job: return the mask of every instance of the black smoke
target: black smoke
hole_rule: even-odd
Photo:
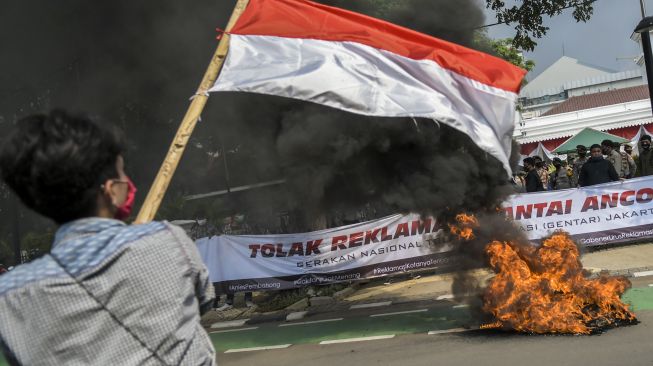
[[[305,230],[316,229],[325,223],[319,219],[340,212],[351,212],[371,204],[378,215],[400,212],[419,212],[447,220],[460,211],[474,212],[486,207],[496,207],[510,191],[505,173],[496,160],[482,151],[464,134],[433,121],[396,118],[373,118],[351,114],[321,106],[265,96],[215,94],[223,114],[228,113],[228,122],[220,123],[222,135],[229,141],[247,141],[241,145],[241,155],[249,154],[257,169],[245,166],[247,171],[267,172],[258,179],[286,178],[286,184],[279,188],[288,206],[305,219],[305,224],[298,227]],[[474,27],[484,24],[483,14],[476,1],[424,0],[398,1],[346,1],[334,0],[321,2],[376,16],[450,41],[473,47]],[[256,205],[267,206],[264,200],[255,201]]]
[[[510,191],[506,173],[496,160],[481,150],[467,136],[436,121],[362,117],[321,106],[268,96],[221,93],[212,95],[169,190],[159,217],[169,219],[248,213],[254,218],[283,211],[296,219],[292,231],[308,230],[331,224],[335,214],[366,209],[377,216],[398,212],[416,212],[433,215],[445,222],[458,212],[474,212],[497,206]],[[5,4],[0,15],[0,44],[4,45],[0,65],[0,136],[18,117],[57,107],[87,114],[105,123],[119,125],[129,141],[128,169],[139,188],[139,202],[143,199],[189,102],[217,45],[215,28],[225,26],[235,1],[130,1],[92,2],[80,0],[45,1],[27,0]],[[474,47],[474,28],[483,24],[483,13],[476,0],[412,0],[398,1],[365,0],[353,1],[336,0],[323,2],[376,16],[465,46]],[[284,178],[286,184],[185,204],[180,198],[186,194],[210,192]]]

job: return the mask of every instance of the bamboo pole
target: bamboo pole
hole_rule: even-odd
[[[228,51],[230,37],[228,33],[233,27],[248,5],[249,0],[238,0],[222,37],[200,84],[195,96],[192,100],[163,162],[141,208],[134,223],[143,223],[151,221],[154,217],[161,203],[191,135],[199,117],[206,104],[208,97],[208,90],[214,85]]]

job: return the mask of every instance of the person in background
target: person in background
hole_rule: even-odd
[[[527,173],[525,179],[526,192],[538,192],[545,191],[535,165],[535,159],[530,157],[523,159],[524,168]]]
[[[571,187],[574,187],[572,179],[573,173],[572,168],[567,160],[563,160],[562,162],[562,166],[564,170],[565,169],[570,182]]]
[[[602,154],[606,156],[606,160],[610,162],[613,166],[620,178],[623,178],[622,173],[623,173],[622,158],[620,153],[613,148],[614,144],[611,140],[606,139],[601,142],[601,146]]]
[[[210,309],[214,296],[208,273],[193,242],[181,228],[164,222],[153,222],[141,225],[126,225],[123,221],[130,216],[136,189],[124,170],[123,145],[115,133],[85,118],[72,116],[62,111],[54,111],[49,114],[34,115],[20,120],[4,140],[0,150],[0,177],[25,205],[59,225],[50,252],[3,275],[0,281],[0,348],[11,365],[215,365],[215,349],[200,322],[200,315]]]
[[[525,173],[522,171],[520,171],[516,173],[513,173],[511,181],[511,183],[516,191],[521,193],[525,192]]]
[[[627,143],[623,145],[624,147],[624,152],[628,154],[628,155],[632,157],[632,152],[633,146]]]
[[[634,160],[630,154],[625,151],[621,151],[620,146],[622,145],[618,142],[613,142],[613,150],[619,153],[621,157],[621,165],[622,169],[620,173],[620,177],[625,179],[629,179],[634,177],[636,172],[636,164]],[[624,148],[629,145],[625,144]],[[630,150],[632,153],[632,146]]]
[[[651,136],[645,134],[641,136],[639,143],[639,157],[637,161],[637,176],[648,176],[653,175],[653,153],[651,149]]]
[[[577,145],[576,150],[578,157],[573,161],[572,168],[572,178],[571,183],[573,187],[579,186],[578,182],[580,173],[582,166],[586,163],[588,159],[587,154],[587,147],[583,145]]]
[[[225,303],[219,307],[219,299],[217,296],[214,305],[216,311],[225,311],[233,308],[234,304],[235,294],[233,293],[227,293]],[[253,302],[253,292],[245,292],[244,296],[245,304],[247,308],[251,308],[255,306]]]
[[[571,188],[571,182],[569,177],[567,173],[567,169],[563,167],[562,160],[557,157],[553,159],[553,164],[556,170],[550,174],[549,180],[551,183],[551,190],[558,190]]]
[[[545,191],[549,186],[549,174],[548,167],[544,163],[541,157],[537,156],[533,157],[535,164],[536,172],[538,175],[541,181],[541,183]]]
[[[243,225],[243,216],[234,214],[224,220],[224,225],[222,229],[222,232],[227,235],[238,235],[247,232],[246,227],[248,225]],[[219,307],[220,296],[216,296],[214,303],[214,310],[219,311],[225,311],[233,308],[234,304],[235,294],[233,291],[226,294],[225,303]],[[246,307],[251,309],[254,305],[253,300],[253,293],[249,291],[244,294]],[[218,294],[217,288],[213,287],[216,289],[216,294]]]
[[[591,145],[590,152],[591,156],[586,163],[582,166],[579,178],[579,185],[582,187],[605,183],[619,180],[619,176],[614,167],[608,160],[603,158],[603,147],[597,144]]]

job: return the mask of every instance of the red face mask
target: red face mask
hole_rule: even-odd
[[[135,197],[137,190],[131,179],[127,178],[128,190],[127,196],[125,202],[119,207],[118,207],[116,212],[114,216],[115,219],[123,221],[127,219],[131,214]]]

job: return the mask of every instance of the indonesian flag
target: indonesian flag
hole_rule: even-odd
[[[377,19],[349,11],[304,0],[250,0],[249,4],[231,31],[230,48],[219,77],[210,91],[241,91],[281,96],[317,103],[358,114],[383,117],[424,117],[446,124],[468,135],[477,145],[502,162],[507,172],[511,171],[509,161],[516,111],[517,94],[526,71],[498,58]]]

